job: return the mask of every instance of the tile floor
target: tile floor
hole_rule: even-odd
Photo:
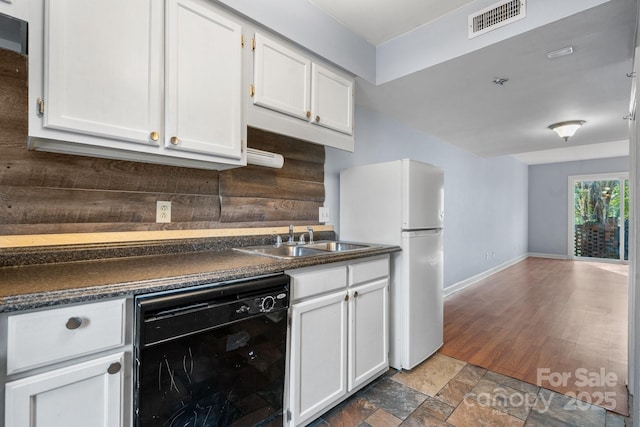
[[[408,373],[392,370],[338,406],[314,421],[312,427],[345,427],[446,426],[469,427],[489,426],[494,427],[506,426],[619,427],[631,426],[631,419],[571,398],[467,363],[438,353]]]

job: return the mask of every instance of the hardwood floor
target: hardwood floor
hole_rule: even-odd
[[[529,258],[447,298],[444,309],[444,343],[441,353],[478,366],[595,404],[622,414],[628,415],[627,370],[627,311],[628,267],[623,265],[533,258]]]

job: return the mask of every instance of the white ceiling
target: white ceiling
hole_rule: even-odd
[[[604,4],[459,57],[378,86],[357,78],[356,101],[358,105],[382,112],[412,127],[482,156],[520,154],[518,158],[527,163],[576,160],[576,151],[564,148],[588,144],[599,144],[584,152],[590,158],[620,156],[620,142],[628,139],[628,122],[622,118],[628,114],[632,79],[626,76],[632,69],[636,8],[636,0],[611,0]],[[375,0],[312,0],[321,8],[365,38],[376,44],[421,25],[470,1],[464,0]],[[548,128],[549,124],[566,120],[585,120],[586,124],[566,143]],[[546,58],[546,52],[573,45],[575,54],[551,61]],[[509,78],[508,82],[501,86],[491,83],[497,77]],[[539,152],[529,158],[525,153]]]
[[[393,38],[431,21],[457,8],[473,1],[472,0],[341,0],[308,0],[312,3],[316,4],[319,8],[339,21],[373,45],[376,46]]]

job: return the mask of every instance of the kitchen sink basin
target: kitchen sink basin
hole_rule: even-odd
[[[281,245],[279,246],[260,246],[240,248],[234,248],[238,251],[279,258],[292,258],[310,256],[326,253],[326,251],[313,249],[305,246]]]
[[[334,241],[320,241],[310,244],[299,244],[295,245],[287,244],[243,247],[237,248],[233,248],[237,251],[276,258],[285,259],[323,255],[331,253],[361,250],[370,248],[371,246],[362,244]]]
[[[310,244],[306,247],[313,249],[317,249],[325,251],[336,252],[350,251],[352,250],[365,249],[371,246],[367,245],[351,243],[335,241],[327,241],[325,242],[321,241],[316,243]]]

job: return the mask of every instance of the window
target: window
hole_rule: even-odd
[[[588,258],[627,261],[628,257],[629,181],[627,172],[615,174],[576,176],[569,177],[569,258]]]

